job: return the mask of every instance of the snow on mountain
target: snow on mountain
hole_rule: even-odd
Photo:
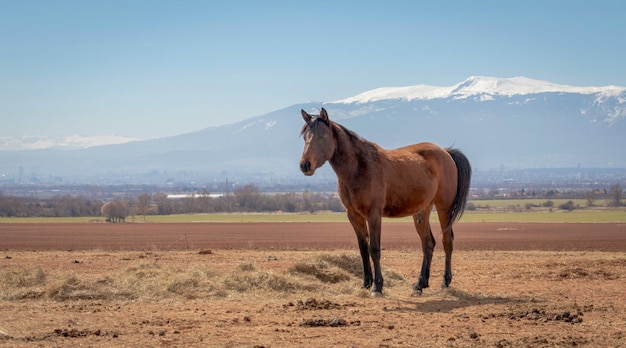
[[[439,98],[444,98],[449,96],[454,87],[439,87],[424,85],[413,85],[415,86],[401,87],[384,87],[364,92],[355,96],[340,100],[331,102],[329,103],[343,103],[347,104],[352,103],[365,103],[389,99],[396,99],[413,100],[418,99],[425,100]]]
[[[427,100],[441,98],[463,99],[475,96],[481,101],[492,100],[494,96],[503,96],[526,95],[544,93],[563,93],[598,94],[598,98],[605,98],[619,95],[626,92],[626,88],[614,86],[596,87],[578,87],[551,83],[546,81],[536,80],[524,77],[503,78],[476,76],[472,76],[460,83],[449,87],[442,87],[423,85],[417,85],[405,87],[385,87],[367,91],[352,97],[329,103],[334,104],[367,103],[383,100],[398,99],[409,101],[416,100]]]
[[[6,137],[0,137],[0,150],[16,151],[21,150],[61,149],[81,149],[106,145],[121,144],[139,140],[141,139],[113,135],[91,136],[72,135],[63,137],[45,136],[24,136],[16,138]]]

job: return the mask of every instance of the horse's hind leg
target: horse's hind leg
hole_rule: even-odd
[[[444,233],[442,237],[445,254],[445,268],[443,280],[442,284],[442,288],[445,288],[449,286],[452,280],[451,260],[452,258],[453,244],[454,234],[452,228],[450,228],[449,233]]]
[[[431,264],[435,242],[430,226],[429,217],[432,207],[433,206],[429,206],[421,212],[413,216],[414,224],[421,241],[423,252],[423,258],[421,270],[418,282],[413,287],[418,294],[421,294],[423,289],[429,287],[429,281]]]
[[[438,209],[439,220],[442,227],[442,238],[443,246],[445,253],[445,267],[443,279],[441,287],[446,289],[450,284],[452,280],[452,268],[451,264],[453,248],[454,232],[453,234],[452,223],[446,230],[445,228],[448,224],[448,220],[449,218],[447,212],[442,210],[443,209]]]

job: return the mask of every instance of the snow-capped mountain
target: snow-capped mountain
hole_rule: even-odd
[[[596,87],[578,87],[554,84],[549,82],[531,79],[524,77],[504,78],[473,76],[464,81],[449,87],[442,87],[423,85],[417,85],[405,87],[385,87],[367,91],[352,97],[332,102],[336,104],[341,103],[345,104],[352,103],[367,103],[384,100],[398,99],[406,101],[451,98],[456,99],[477,98],[482,101],[491,100],[496,96],[503,96],[510,97],[518,95],[528,95],[544,93],[575,93],[579,94],[596,95],[600,98],[623,95],[626,88],[614,86]]]
[[[385,148],[392,148],[424,141],[431,141],[443,146],[456,146],[467,154],[475,169],[489,169],[493,168],[600,167],[626,168],[626,88],[613,86],[599,87],[582,87],[566,86],[520,77],[506,79],[475,76],[449,87],[417,86],[378,88],[346,99],[329,102],[298,104],[240,122],[171,137],[75,150],[0,151],[0,173],[16,173],[20,167],[41,175],[64,175],[75,173],[94,175],[100,173],[190,172],[235,176],[240,174],[271,173],[281,176],[299,176],[298,163],[303,144],[298,135],[303,123],[300,108],[314,113],[324,106],[332,119]]]
[[[540,95],[552,94],[563,95],[578,95],[592,101],[579,110],[581,115],[593,114],[592,122],[603,121],[611,123],[626,116],[626,87],[613,86],[595,87],[580,87],[556,84],[545,81],[536,80],[523,77],[503,78],[472,76],[464,81],[449,87],[442,87],[423,85],[417,85],[405,87],[387,87],[370,90],[352,97],[328,103],[329,104],[353,104],[354,108],[349,115],[341,114],[343,119],[361,115],[372,111],[372,104],[384,101],[393,101],[404,102],[438,100],[461,101],[466,99],[478,102],[486,102],[506,98],[511,99],[511,103],[520,105],[532,102]],[[600,112],[593,111],[599,108]]]

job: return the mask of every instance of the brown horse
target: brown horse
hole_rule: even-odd
[[[453,245],[453,235],[452,224],[462,215],[470,185],[471,171],[470,163],[464,154],[456,149],[444,149],[431,143],[420,143],[392,150],[384,150],[376,144],[363,139],[341,125],[330,120],[326,111],[323,107],[319,115],[311,115],[301,110],[305,123],[301,133],[305,143],[300,165],[301,171],[308,176],[313,175],[316,169],[328,161],[338,178],[338,191],[350,222],[356,234],[363,263],[364,275],[363,287],[368,289],[373,285],[372,295],[382,295],[383,281],[380,265],[381,217],[400,217],[411,216],[422,243],[423,259],[419,281],[412,287],[419,295],[428,286],[432,256],[435,242],[430,226],[429,219],[433,206],[436,208],[441,226],[446,257],[442,287],[448,287],[452,279],[451,260]],[[373,278],[370,260],[370,255],[374,266]]]

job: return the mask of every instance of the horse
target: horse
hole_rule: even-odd
[[[381,219],[412,216],[414,224],[422,244],[423,258],[419,278],[413,287],[414,294],[422,294],[423,289],[429,287],[430,268],[435,242],[430,226],[429,217],[434,206],[437,212],[442,232],[442,238],[445,255],[445,267],[442,288],[448,287],[452,279],[451,262],[454,235],[452,225],[463,214],[469,190],[472,170],[468,159],[460,150],[452,148],[442,148],[432,143],[424,142],[390,150],[384,149],[375,143],[366,140],[338,123],[330,120],[327,112],[323,107],[318,115],[312,115],[300,110],[305,123],[300,133],[304,140],[304,149],[299,163],[302,174],[312,176],[319,167],[329,162],[338,179],[338,192],[347,214],[348,219],[356,234],[363,265],[363,288],[372,290],[372,296],[382,296],[384,279],[381,270]],[[373,276],[370,257],[374,267]]]

